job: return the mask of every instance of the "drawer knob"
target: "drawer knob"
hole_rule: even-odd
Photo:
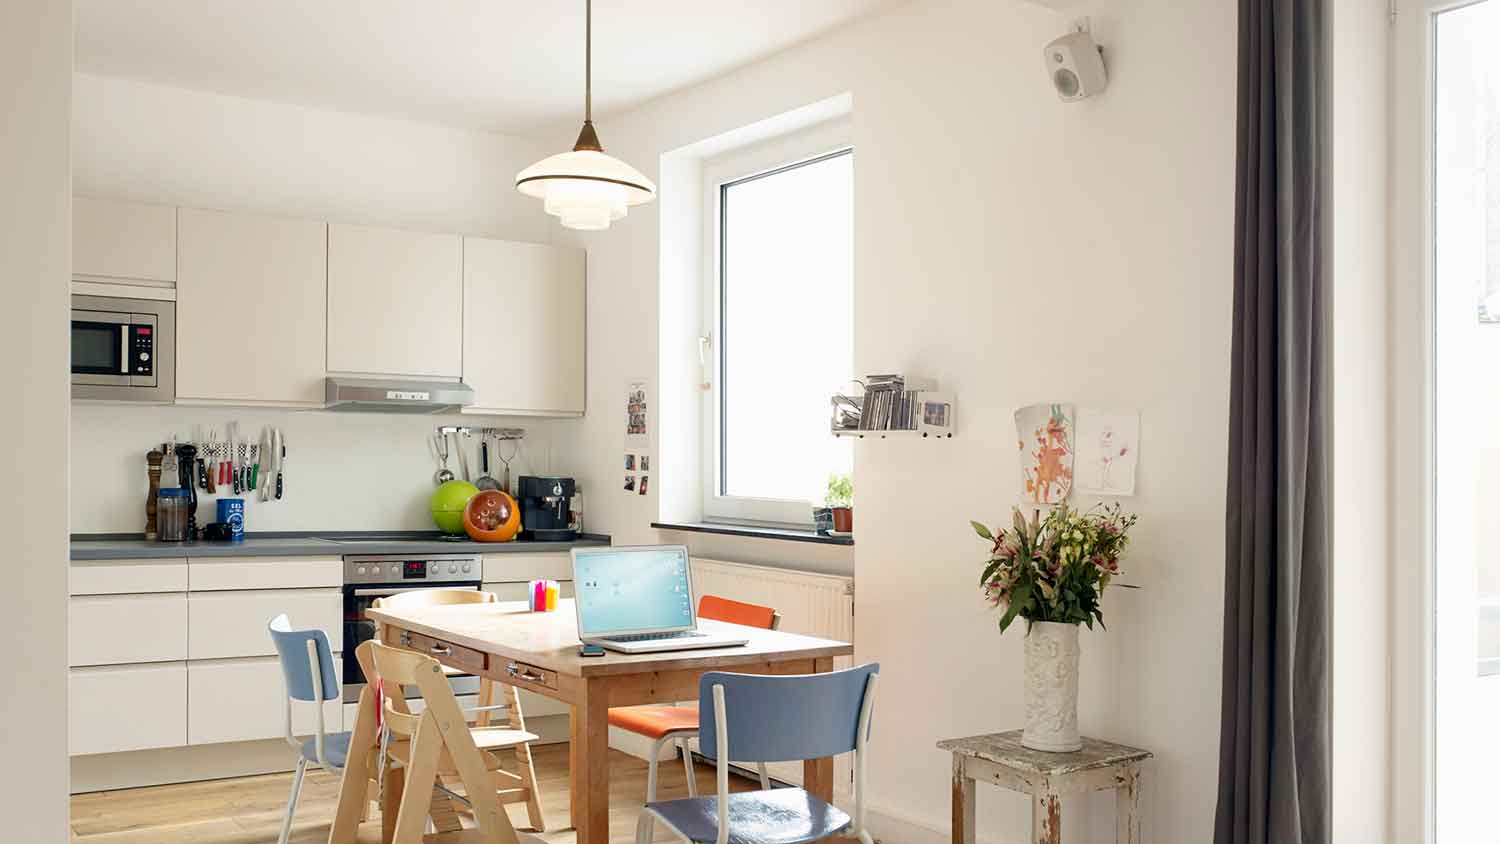
[[[515,663],[510,663],[507,667],[507,673],[511,676],[515,678],[531,682],[541,683],[545,682],[545,676],[539,673],[534,673],[526,670]]]
[[[437,656],[452,656],[452,650],[449,646],[439,643],[431,645],[430,649],[430,653]]]

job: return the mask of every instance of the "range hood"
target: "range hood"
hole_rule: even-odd
[[[397,378],[364,378],[340,376],[330,376],[326,379],[325,398],[327,410],[345,412],[373,412],[419,414],[433,414],[456,411],[474,402],[474,390],[461,382]]]

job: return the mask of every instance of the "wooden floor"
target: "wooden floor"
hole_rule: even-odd
[[[77,795],[70,800],[73,841],[88,844],[265,844],[276,841],[290,786],[290,773]],[[573,844],[575,837],[569,825],[568,770],[567,744],[536,746],[534,755],[549,832],[542,836],[551,844]],[[645,793],[646,763],[617,751],[610,751],[611,842],[633,843],[637,815]],[[305,781],[291,841],[297,844],[325,844],[337,799],[338,779],[326,773],[310,771]],[[685,775],[680,760],[660,764],[659,799],[687,797]],[[714,788],[712,768],[699,763],[696,772],[700,793],[707,794]],[[379,842],[379,817],[361,828],[359,842]],[[528,823],[523,804],[507,806],[515,828],[524,831]],[[731,777],[732,790],[755,787],[751,781]],[[668,838],[658,829],[658,841]]]

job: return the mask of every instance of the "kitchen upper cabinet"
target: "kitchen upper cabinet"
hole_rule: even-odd
[[[79,197],[73,199],[73,276],[98,281],[171,284],[177,281],[177,211],[175,207]]]
[[[328,235],[328,371],[348,373],[397,376],[456,377],[463,375],[463,239],[456,235],[421,233],[330,223]]]
[[[582,415],[585,402],[586,253],[579,249],[475,238],[464,239],[463,290],[463,381],[476,391],[475,404],[469,411],[562,415]]]
[[[177,399],[284,405],[322,405],[326,372],[326,223],[317,221],[183,208],[180,212],[179,277],[177,300]]]

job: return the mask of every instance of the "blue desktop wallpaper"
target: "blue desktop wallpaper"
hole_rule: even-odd
[[[600,636],[619,631],[690,626],[693,622],[692,596],[689,584],[686,555],[679,549],[622,549],[578,554],[574,582],[581,634],[585,636]]]

